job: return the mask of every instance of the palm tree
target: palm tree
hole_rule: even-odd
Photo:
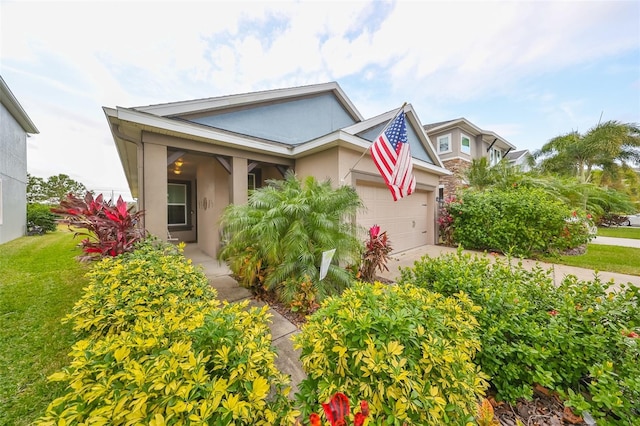
[[[243,285],[258,291],[274,291],[284,302],[289,302],[299,290],[295,284],[312,282],[314,295],[319,299],[338,292],[350,285],[351,278],[348,271],[338,265],[355,264],[360,256],[361,244],[357,237],[357,229],[353,219],[362,202],[353,187],[344,186],[334,189],[329,181],[320,183],[313,177],[308,177],[302,182],[292,173],[288,173],[283,180],[268,180],[268,185],[252,192],[246,205],[229,205],[222,216],[222,227],[231,237],[220,253],[221,259],[229,261],[230,266]],[[322,252],[337,249],[326,277],[320,282],[318,268],[322,258]]]
[[[595,167],[602,169],[604,173],[615,177],[621,168],[629,168],[633,163],[640,164],[640,129],[637,124],[621,123],[617,121],[609,121],[599,124],[583,134],[575,131],[553,138],[533,154],[539,161],[538,165],[541,170],[558,174],[575,176],[582,182],[590,182],[593,168]]]

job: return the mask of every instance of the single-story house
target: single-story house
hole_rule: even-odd
[[[364,119],[337,82],[137,107],[103,107],[132,195],[145,212],[144,225],[147,231],[164,239],[168,234],[181,241],[196,243],[201,250],[216,257],[220,242],[219,218],[229,203],[246,203],[250,189],[262,187],[267,179],[281,179],[289,168],[301,178],[311,175],[320,181],[330,179],[333,185],[349,185],[355,188],[366,206],[355,219],[364,229],[376,223],[388,232],[395,252],[436,242],[436,195],[440,177],[447,173],[410,103],[405,107],[408,137],[417,185],[414,193],[395,202],[369,155],[362,155],[398,110],[394,110],[369,119]]]
[[[452,173],[448,175],[444,175],[441,179],[438,196],[440,200],[445,199],[455,194],[455,191],[465,184],[462,175],[474,159],[487,158],[490,166],[497,164],[511,151],[515,149],[514,145],[493,131],[483,130],[463,117],[456,119],[428,124],[423,127],[430,139],[435,145],[437,152],[441,159],[445,168]]]
[[[0,179],[0,244],[10,241],[26,234],[27,178],[27,145],[26,141],[28,134],[35,134],[40,133],[7,85],[2,77],[0,77]]]

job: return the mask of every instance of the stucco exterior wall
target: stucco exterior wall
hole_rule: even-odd
[[[26,133],[5,107],[0,105],[0,154],[0,183],[1,187],[0,214],[0,244],[14,239],[26,234],[26,202],[27,166]]]
[[[318,181],[322,182],[330,178],[333,186],[336,187],[339,185],[340,181],[338,174],[338,148],[332,148],[325,151],[305,157],[297,159],[295,167],[296,175],[302,179],[308,176],[315,176]]]

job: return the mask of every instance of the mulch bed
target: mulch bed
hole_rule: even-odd
[[[513,405],[502,402],[497,402],[493,397],[489,396],[489,400],[494,408],[495,418],[503,426],[516,426],[516,420],[520,420],[524,426],[561,426],[576,425],[580,426],[587,425],[583,419],[564,406],[560,398],[541,386],[537,386],[534,390],[534,398],[530,401],[520,401]],[[306,315],[296,312],[292,312],[287,306],[276,300],[272,293],[262,293],[253,297],[266,303],[292,323],[299,329],[306,323]],[[389,284],[394,282],[377,276],[378,281]]]

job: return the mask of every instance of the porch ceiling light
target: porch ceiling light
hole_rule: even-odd
[[[175,162],[175,166],[177,167],[181,167],[183,165],[183,161],[180,159],[179,159]]]
[[[175,169],[174,172],[174,174],[179,175],[181,174],[181,170],[177,169]]]

